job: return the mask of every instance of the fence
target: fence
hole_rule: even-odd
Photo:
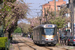
[[[10,48],[10,39],[6,42],[5,43],[5,50],[9,50]]]
[[[4,36],[3,31],[3,26],[4,25],[0,26],[0,37],[3,37]]]

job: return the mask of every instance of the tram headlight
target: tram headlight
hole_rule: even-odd
[[[46,25],[43,26],[46,27]]]
[[[51,26],[54,27],[55,27],[55,25]]]

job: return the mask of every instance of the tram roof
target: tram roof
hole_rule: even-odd
[[[43,24],[38,26],[37,26],[32,29],[35,29],[40,27],[44,27],[46,25],[54,25],[56,28],[56,25],[54,24]]]

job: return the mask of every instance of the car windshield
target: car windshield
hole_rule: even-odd
[[[53,35],[54,33],[54,28],[45,28],[44,31],[45,34],[48,35]]]
[[[75,40],[75,35],[74,38]]]

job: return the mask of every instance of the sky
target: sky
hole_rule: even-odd
[[[30,11],[30,15],[29,13],[27,17],[31,18],[34,17],[38,16],[37,13],[38,12],[40,16],[41,13],[42,5],[49,2],[49,1],[53,1],[51,0],[24,0],[25,3],[29,5],[29,7],[31,10]],[[68,0],[64,0],[64,1],[68,2]],[[55,0],[57,1],[59,0]],[[39,10],[36,10],[37,9]]]
[[[30,10],[28,14],[27,15],[28,18],[31,18],[36,17],[41,15],[41,13],[42,5],[49,2],[49,1],[53,1],[51,0],[24,0],[24,2],[28,5]],[[17,23],[23,22],[28,23],[26,20],[22,20]],[[67,0],[63,0],[66,1],[67,4],[68,0]],[[57,1],[59,0],[55,0]],[[38,14],[37,15],[37,13],[38,13]]]

